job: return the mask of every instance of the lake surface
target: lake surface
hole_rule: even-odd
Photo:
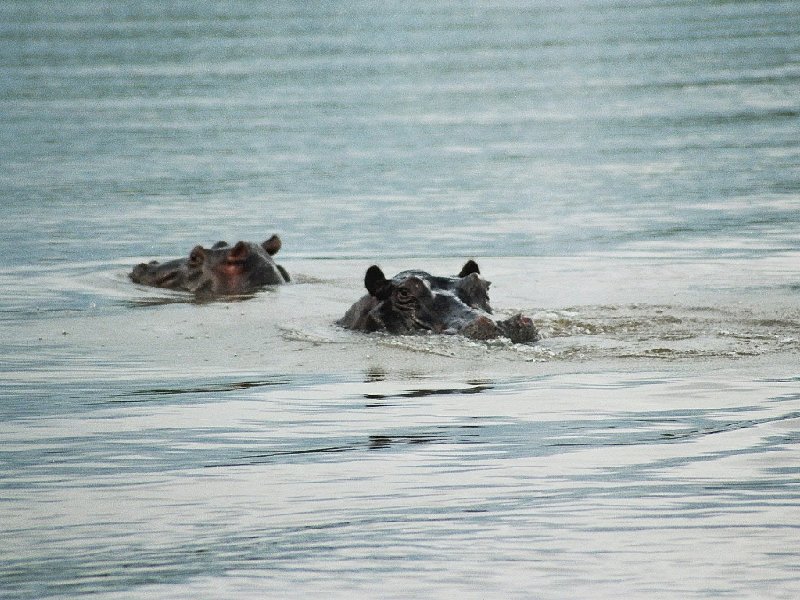
[[[785,2],[443,2],[135,2],[10,0],[0,4],[0,251],[0,588],[1,598],[256,598],[275,597],[488,598],[797,598],[800,594],[800,29],[800,4]],[[453,275],[469,257],[479,261],[498,315],[529,314],[544,335],[540,343],[476,342],[453,336],[364,336],[333,325],[363,292],[363,273],[376,262],[389,274],[413,267]],[[266,239],[275,232],[284,239],[279,259],[295,282],[236,301],[196,302],[190,296],[133,285],[126,276],[136,262],[186,255],[194,244]]]

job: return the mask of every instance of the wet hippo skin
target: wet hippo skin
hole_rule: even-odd
[[[414,270],[404,271],[388,280],[380,268],[374,264],[366,271],[364,282],[368,293],[355,303],[337,323],[344,328],[365,332],[384,331],[396,334],[407,334],[423,331],[451,334],[458,333],[473,339],[486,340],[504,336],[516,343],[534,342],[540,337],[531,319],[520,314],[504,320],[496,320],[491,317],[488,290],[490,283],[482,278],[477,264],[470,259],[456,277],[434,276],[424,271]]]
[[[291,281],[288,272],[271,258],[281,249],[281,240],[276,234],[260,244],[241,241],[232,246],[221,240],[208,249],[199,245],[193,248],[188,257],[161,262],[153,261],[137,265],[128,276],[133,282],[144,285],[191,292],[201,295],[238,295],[251,293],[264,286],[282,284]]]

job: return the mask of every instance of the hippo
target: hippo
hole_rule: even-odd
[[[276,234],[261,244],[241,241],[232,246],[223,241],[216,242],[209,250],[199,245],[194,247],[188,257],[162,262],[154,261],[137,265],[128,276],[133,282],[156,287],[193,292],[199,295],[238,295],[251,293],[265,285],[274,285],[290,282],[290,276],[282,266],[276,264],[272,257],[281,249],[281,240]]]
[[[345,328],[363,332],[386,331],[396,334],[407,334],[423,331],[450,334],[457,333],[476,340],[486,340],[503,336],[515,343],[536,342],[540,337],[531,319],[520,314],[504,320],[493,320],[488,295],[489,282],[481,278],[477,263],[470,259],[456,277],[441,277],[417,270],[404,271],[388,280],[377,265],[370,266],[365,275],[364,283],[368,293],[355,303],[336,324]]]
[[[135,283],[151,286],[176,290],[195,291],[201,287],[200,281],[203,272],[197,261],[193,261],[191,256],[170,260],[162,263],[154,260],[148,263],[141,263],[135,267],[129,275],[130,279]],[[220,249],[228,246],[228,242],[220,241],[213,245],[211,249]]]
[[[416,270],[408,270],[397,274],[393,279],[406,279],[410,277],[416,277],[427,282],[431,288],[453,293],[463,302],[469,306],[489,313],[493,313],[489,303],[488,289],[492,283],[480,277],[480,270],[475,260],[468,260],[456,277],[450,277],[434,276],[424,271]]]

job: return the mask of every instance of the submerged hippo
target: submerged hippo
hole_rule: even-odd
[[[468,261],[457,277],[437,277],[423,271],[403,271],[391,279],[387,279],[379,267],[374,265],[367,270],[364,281],[368,294],[355,303],[337,323],[343,327],[364,332],[385,331],[397,334],[406,334],[424,330],[436,333],[458,333],[473,339],[484,340],[504,336],[516,343],[533,342],[539,339],[538,332],[530,319],[520,314],[505,320],[496,321],[492,318],[488,295],[489,282],[480,277],[478,265],[473,261]]]
[[[281,240],[276,234],[261,244],[239,241],[233,247],[223,241],[218,242],[208,249],[198,245],[191,252],[188,257],[164,262],[153,261],[137,265],[129,275],[133,282],[151,286],[211,295],[237,295],[250,293],[265,285],[281,284],[290,281],[289,273],[281,266],[276,264],[272,257],[281,249]]]

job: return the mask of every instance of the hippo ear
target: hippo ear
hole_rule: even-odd
[[[491,283],[481,278],[478,273],[472,273],[467,276],[462,278],[457,282],[456,287],[457,294],[460,299],[472,308],[477,308],[492,314],[491,307],[489,303],[489,299],[488,290]]]
[[[228,246],[228,242],[220,240],[215,243],[212,247],[212,249],[217,249],[222,248]]]
[[[468,260],[464,265],[461,271],[458,276],[458,277],[462,278],[467,276],[473,273],[480,273],[478,265],[474,260]]]
[[[281,248],[282,244],[281,240],[278,235],[272,235],[268,240],[264,241],[261,245],[264,249],[269,255],[273,255],[277,253]]]
[[[240,261],[245,259],[250,255],[250,250],[247,243],[240,241],[231,249],[227,259],[231,260]]]
[[[199,245],[194,247],[190,253],[188,262],[189,266],[194,267],[198,267],[202,265],[205,260],[206,256],[206,250],[201,246]]]
[[[482,278],[477,272],[474,272],[462,277],[463,282],[460,282],[459,287],[463,285],[464,287],[473,286],[478,286],[488,288],[491,284],[491,282]]]
[[[364,284],[370,295],[377,297],[381,291],[386,286],[387,281],[383,272],[377,265],[372,265],[367,271],[365,275]]]

